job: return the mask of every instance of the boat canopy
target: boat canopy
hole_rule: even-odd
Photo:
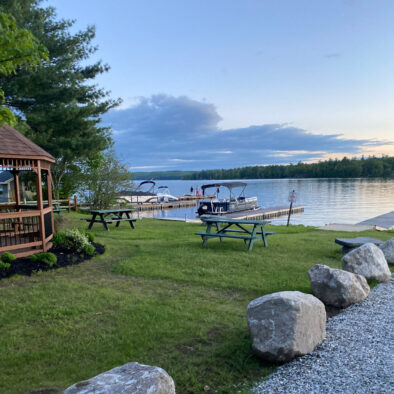
[[[245,188],[247,185],[247,183],[243,182],[221,182],[223,183],[219,183],[203,185],[202,184],[201,188],[204,194],[205,189],[210,188],[217,188],[223,186],[227,188],[231,191],[232,189],[237,187],[241,187]]]
[[[153,181],[151,181],[147,180],[149,181],[144,181],[139,184],[137,188],[137,189],[141,187],[142,185],[150,183],[150,185],[151,183],[154,187],[156,183]]]
[[[154,181],[151,181],[147,180],[149,181],[144,181],[139,184],[135,190],[136,191],[141,191],[141,186],[147,184],[151,184],[152,186],[145,192],[153,192],[154,188],[156,184]]]

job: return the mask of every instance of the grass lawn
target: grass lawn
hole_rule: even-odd
[[[24,393],[30,390],[47,388],[61,390],[76,382],[131,361],[160,366],[174,378],[178,393],[219,392],[235,392],[248,387],[274,370],[272,365],[260,363],[252,354],[246,319],[246,307],[251,300],[265,294],[285,290],[297,290],[309,293],[310,288],[307,270],[316,263],[340,268],[341,248],[333,242],[336,237],[352,237],[360,234],[317,230],[300,226],[275,226],[267,249],[261,241],[256,243],[249,253],[241,240],[210,240],[204,250],[201,246],[201,238],[193,234],[203,228],[197,224],[142,219],[132,231],[127,222],[107,232],[98,223],[93,228],[97,241],[106,245],[106,253],[82,264],[36,274],[31,277],[14,277],[0,281],[0,393]],[[82,215],[62,213],[70,225],[86,227],[86,223],[79,220]],[[369,231],[361,234],[386,240],[394,236],[394,232],[379,232]]]

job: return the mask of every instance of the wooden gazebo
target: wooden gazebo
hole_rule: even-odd
[[[7,250],[17,256],[21,257],[48,250],[52,245],[52,240],[54,228],[53,217],[51,177],[50,165],[56,161],[51,155],[10,126],[3,124],[0,128],[0,171],[11,171],[14,178],[14,201],[0,204],[0,255]],[[25,203],[21,202],[20,180],[19,176],[21,171],[31,171],[35,173],[36,196],[36,203]],[[47,201],[43,201],[43,180],[46,180],[47,196]]]

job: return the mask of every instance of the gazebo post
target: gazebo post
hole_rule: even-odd
[[[18,210],[20,207],[20,193],[19,176],[19,172],[17,169],[13,169],[12,173],[13,173],[14,180],[14,184],[15,200],[17,208]]]
[[[52,181],[51,172],[50,168],[48,168],[47,173],[47,182],[48,200],[48,207],[53,207],[52,192]],[[52,228],[52,229],[53,234],[55,230],[54,227],[54,215],[52,210],[51,218]]]
[[[43,251],[46,252],[45,237],[45,228],[44,219],[43,208],[42,187],[41,166],[40,161],[38,161],[37,168],[36,184],[37,198],[37,208],[40,212],[39,218],[40,236],[42,244]]]

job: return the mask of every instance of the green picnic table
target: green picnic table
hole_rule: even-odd
[[[135,229],[133,222],[137,220],[132,218],[131,219],[130,214],[134,211],[131,209],[112,209],[108,210],[91,210],[90,212],[92,216],[91,218],[85,218],[81,219],[89,222],[88,230],[90,230],[94,223],[102,223],[105,229],[109,232],[108,224],[112,223],[116,223],[116,227],[119,227],[120,222],[125,221],[129,222],[132,229]]]
[[[264,227],[271,222],[263,220],[253,220],[237,219],[221,217],[211,217],[213,216],[206,217],[202,216],[201,219],[207,226],[206,231],[196,233],[196,235],[200,235],[203,241],[203,247],[205,247],[209,238],[219,238],[222,242],[224,238],[237,239],[242,239],[248,246],[248,251],[252,250],[254,242],[260,240],[264,241],[264,246],[268,248],[268,236],[274,234],[273,232],[267,232]],[[246,224],[252,226],[251,228],[245,228]]]

